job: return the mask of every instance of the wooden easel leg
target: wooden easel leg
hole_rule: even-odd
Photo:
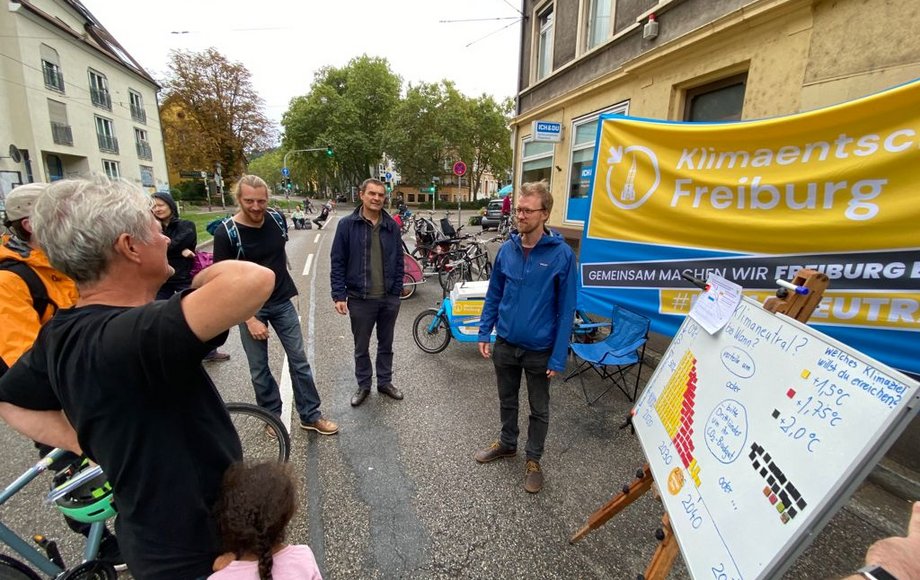
[[[628,485],[624,485],[622,491],[593,513],[583,527],[570,538],[569,543],[573,544],[595,529],[603,525],[611,518],[633,502],[650,489],[653,480],[648,463],[642,469],[637,471],[635,481]]]
[[[662,527],[655,532],[660,542],[646,570],[644,575],[639,577],[643,580],[664,580],[666,579],[679,552],[679,548],[670,525],[669,517],[666,513],[662,518]]]

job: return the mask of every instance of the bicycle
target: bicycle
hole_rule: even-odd
[[[31,566],[9,555],[0,554],[0,580],[41,580],[45,578],[57,580],[116,580],[117,573],[111,563],[96,561],[107,520],[115,516],[114,505],[109,502],[111,510],[97,510],[85,521],[57,502],[81,486],[104,478],[100,467],[96,465],[79,470],[75,476],[54,488],[45,499],[46,503],[54,503],[70,517],[91,525],[83,552],[83,561],[74,567],[67,567],[56,542],[37,533],[31,538],[45,553],[34,547],[0,521],[0,541],[28,562]],[[244,459],[259,460],[273,459],[286,462],[290,454],[290,437],[280,419],[273,414],[255,405],[246,403],[227,403],[227,408],[242,444]],[[0,507],[68,452],[62,449],[53,449],[0,492]]]

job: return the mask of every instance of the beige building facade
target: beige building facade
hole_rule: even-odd
[[[747,120],[802,112],[864,96],[920,77],[920,41],[915,33],[920,21],[920,4],[911,0],[524,0],[521,43],[519,91],[513,124],[515,185],[535,179],[549,179],[556,203],[550,222],[577,248],[587,213],[587,192],[593,160],[598,115],[606,112],[673,121],[710,121]],[[561,122],[561,139],[557,142],[536,141],[535,122]]]
[[[0,179],[0,193],[5,193],[19,183],[50,181],[96,173],[103,173],[131,181],[149,191],[169,188],[157,101],[158,85],[80,2],[68,0],[10,0],[0,11]]]

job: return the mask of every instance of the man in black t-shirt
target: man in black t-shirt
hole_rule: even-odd
[[[281,215],[268,216],[268,186],[259,176],[245,174],[232,188],[240,211],[214,233],[214,262],[237,260],[253,262],[271,269],[275,274],[275,288],[261,309],[239,327],[241,340],[248,361],[257,404],[280,417],[283,412],[279,386],[269,367],[268,354],[269,323],[274,330],[287,355],[296,407],[302,429],[315,431],[323,435],[332,435],[338,432],[337,424],[323,417],[320,411],[320,397],[316,388],[310,364],[305,353],[299,317],[291,300],[297,293],[297,289],[287,269],[286,242],[286,223]]]
[[[173,273],[165,255],[169,241],[151,212],[151,199],[134,184],[101,178],[58,181],[40,195],[31,219],[35,231],[53,266],[75,279],[81,296],[75,308],[62,310],[43,327],[33,347],[0,380],[0,416],[15,429],[37,441],[83,453],[101,465],[112,484],[119,515],[115,523],[122,551],[134,577],[139,580],[179,580],[206,577],[220,549],[210,511],[226,467],[241,458],[240,441],[218,392],[200,364],[204,354],[223,343],[230,327],[251,316],[269,296],[275,280],[272,271],[254,264],[238,262],[216,265],[195,276],[191,288],[164,301],[152,302],[159,287]]]

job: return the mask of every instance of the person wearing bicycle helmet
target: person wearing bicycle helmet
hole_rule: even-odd
[[[74,308],[59,311],[43,328],[35,343],[0,380],[0,418],[25,435],[41,442],[85,454],[100,465],[110,480],[119,514],[115,521],[120,547],[135,580],[180,580],[207,577],[220,547],[211,510],[225,469],[242,457],[241,443],[219,393],[202,365],[202,357],[225,341],[230,328],[253,316],[274,288],[274,273],[250,262],[230,261],[213,265],[194,277],[193,287],[162,301],[153,301],[158,289],[173,273],[166,259],[169,240],[151,211],[153,203],[149,195],[130,182],[99,177],[57,181],[38,196],[32,217],[34,230],[52,265],[75,280],[81,297]]]

